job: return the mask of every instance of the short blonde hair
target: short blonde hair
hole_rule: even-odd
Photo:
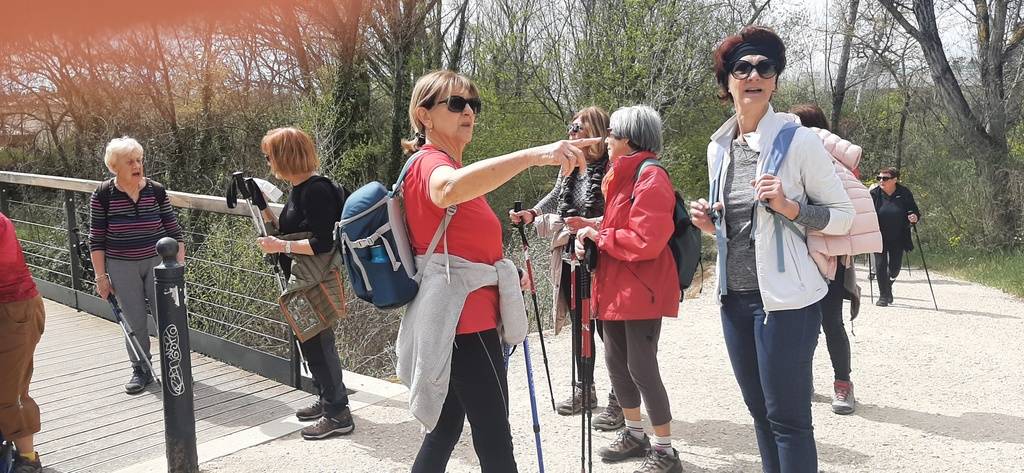
[[[114,168],[118,161],[123,156],[136,156],[143,157],[144,151],[140,143],[133,138],[126,136],[122,136],[124,137],[112,139],[107,145],[105,149],[104,162],[106,166],[111,173],[115,172]]]
[[[416,118],[416,109],[420,107],[431,108],[440,100],[444,100],[456,91],[465,90],[469,98],[479,98],[479,92],[474,83],[467,77],[450,70],[437,70],[421,76],[417,81],[411,94],[408,111],[411,129],[414,134],[412,139],[402,141],[403,149],[410,154],[420,149],[422,142],[417,135],[426,135],[425,125]]]
[[[295,127],[283,127],[269,130],[262,139],[260,147],[263,153],[272,161],[277,172],[283,177],[292,176],[315,171],[319,168],[319,161],[314,143],[310,136],[303,131]]]

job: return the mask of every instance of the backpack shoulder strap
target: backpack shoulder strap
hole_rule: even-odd
[[[778,175],[779,170],[784,162],[794,138],[796,132],[801,126],[791,122],[787,122],[780,130],[773,141],[771,149],[769,152],[764,165],[764,172],[773,176]]]
[[[640,165],[634,177],[634,185],[631,194],[630,198],[630,202],[633,202],[635,199],[635,193],[636,183],[638,180],[640,175],[645,168],[649,166],[655,166],[661,168],[667,172],[667,169],[661,164],[660,160],[654,158],[650,158],[643,161]]]
[[[104,211],[104,218],[109,211],[110,201],[112,197],[114,185],[114,178],[110,178],[100,183],[96,190],[96,194]]]
[[[167,192],[165,187],[160,183],[154,180],[147,178],[147,182],[152,185],[154,189],[154,193],[156,200],[159,206],[167,197]]]
[[[424,153],[422,150],[416,152],[407,159],[396,181],[392,186],[388,194],[389,197],[393,197],[398,194],[401,194],[401,187],[408,172],[415,160]]]

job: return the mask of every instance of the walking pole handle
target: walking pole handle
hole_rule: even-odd
[[[528,242],[526,237],[524,228],[524,224],[521,219],[520,222],[516,224],[519,233],[524,247],[528,245]],[[522,201],[515,201],[513,205],[513,211],[518,212],[522,211],[523,206]]]

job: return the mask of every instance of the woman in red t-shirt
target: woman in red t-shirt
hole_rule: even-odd
[[[420,78],[413,89],[409,108],[410,123],[416,137],[403,144],[407,152],[421,152],[408,171],[402,187],[407,222],[412,245],[417,254],[424,254],[448,206],[458,207],[446,231],[446,245],[439,244],[435,253],[448,253],[474,263],[493,264],[502,258],[501,225],[484,196],[531,166],[560,164],[564,175],[575,167],[586,170],[584,154],[579,148],[599,143],[600,139],[563,141],[478,161],[463,167],[463,151],[471,140],[476,119],[481,107],[478,90],[469,79],[451,71],[435,71]],[[515,472],[516,468],[508,422],[507,383],[497,325],[499,317],[497,287],[488,286],[469,293],[459,317],[451,357],[451,373],[447,393],[437,424],[425,437],[412,469],[414,473],[443,472],[468,416],[472,428],[473,441],[483,472]]]

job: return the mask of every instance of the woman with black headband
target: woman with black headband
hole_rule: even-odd
[[[715,235],[718,249],[717,289],[726,348],[745,403],[753,419],[764,472],[818,472],[811,414],[812,362],[821,320],[819,303],[829,289],[807,250],[804,234],[809,228],[827,234],[845,234],[852,224],[854,209],[820,139],[811,131],[777,117],[770,103],[786,64],[785,46],[775,33],[763,27],[749,26],[722,41],[714,53],[714,70],[721,100],[732,103],[736,113],[711,138],[707,153],[710,185],[709,202],[703,199],[690,204],[694,224],[707,233]]]

